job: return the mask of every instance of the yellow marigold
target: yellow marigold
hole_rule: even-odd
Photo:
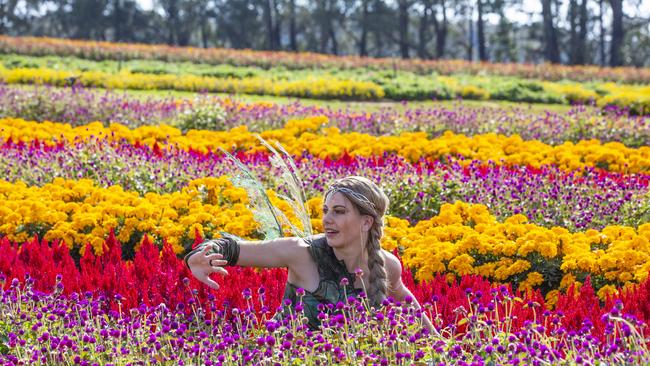
[[[543,283],[544,279],[543,275],[537,272],[532,272],[527,275],[527,276],[526,280],[522,281],[519,285],[519,290],[522,291],[529,291],[533,290],[533,288]]]
[[[315,218],[321,218],[322,216],[323,202],[323,198],[319,196],[309,199],[306,203],[306,207],[310,215],[310,217]]]
[[[483,277],[488,278],[492,278],[494,275],[495,270],[497,265],[498,264],[494,262],[490,262],[479,266],[476,266],[474,269],[475,273]]]
[[[523,272],[529,269],[531,266],[530,262],[529,262],[525,260],[518,260],[509,267],[510,275],[518,274]]]
[[[525,215],[521,214],[517,214],[507,218],[504,222],[505,224],[512,225],[520,225],[524,224],[528,222],[528,218]]]
[[[450,204],[443,204],[440,210],[440,214],[431,220],[437,225],[441,225],[441,226],[445,225],[460,224],[463,220],[461,216],[456,211],[454,206]]]
[[[618,275],[618,280],[621,282],[625,282],[629,281],[633,279],[633,275],[630,272],[624,271]]]
[[[598,295],[599,299],[603,301],[607,299],[607,297],[610,297],[618,295],[618,291],[615,286],[611,285],[606,285],[602,287],[597,291],[597,297]]]
[[[462,254],[449,261],[448,268],[453,271],[460,276],[466,275],[473,274],[473,268],[472,266],[474,262],[474,258],[467,254]]]
[[[546,294],[545,299],[546,306],[551,309],[555,308],[555,306],[557,303],[559,296],[560,292],[557,290],[551,290]]]
[[[576,277],[572,274],[570,273],[566,273],[561,280],[560,284],[560,288],[563,289],[565,289],[569,287],[576,282]]]

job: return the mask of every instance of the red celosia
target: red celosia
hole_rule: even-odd
[[[120,305],[123,310],[136,307],[142,303],[150,306],[163,303],[172,308],[194,297],[208,312],[213,305],[217,310],[227,306],[242,308],[252,305],[259,314],[262,309],[258,288],[264,287],[264,303],[271,315],[280,303],[287,277],[286,269],[260,269],[236,267],[228,267],[229,274],[227,278],[214,275],[221,288],[215,291],[196,281],[166,241],[160,251],[146,236],[131,262],[122,260],[121,244],[112,232],[105,242],[104,255],[95,257],[89,244],[77,267],[64,243],[39,241],[37,237],[18,246],[5,238],[0,239],[0,271],[10,280],[14,278],[23,279],[27,273],[35,280],[36,290],[52,291],[57,273],[61,274],[65,293],[91,291],[105,296],[113,309],[119,308],[114,295],[121,295]],[[504,303],[500,290],[494,292],[494,285],[479,276],[465,276],[456,281],[448,282],[445,276],[439,276],[429,282],[415,283],[410,271],[405,269],[402,276],[405,284],[422,305],[436,298],[435,306],[444,326],[457,323],[465,315],[457,314],[460,308],[470,311],[470,301],[476,299],[476,305],[486,306],[497,296],[500,321],[504,315]],[[646,281],[631,291],[627,291],[601,305],[589,281],[577,292],[572,288],[565,294],[559,296],[554,313],[560,311],[564,314],[563,325],[567,330],[580,330],[586,320],[593,324],[593,334],[604,334],[604,323],[601,317],[612,308],[615,300],[622,300],[625,305],[624,313],[629,313],[646,323],[650,318],[650,311],[647,306],[650,299],[650,281]],[[509,301],[512,311],[514,330],[521,328],[527,320],[540,319],[545,308],[543,299],[539,291],[525,294],[513,293],[521,299]],[[250,288],[252,296],[249,300],[244,299],[241,292]],[[215,297],[212,301],[207,300],[210,293]],[[507,291],[512,294],[510,286],[506,286]]]

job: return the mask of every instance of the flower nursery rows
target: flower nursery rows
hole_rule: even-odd
[[[514,293],[508,285],[498,287],[476,276],[463,276],[457,281],[440,277],[415,284],[407,270],[403,274],[404,280],[443,334],[434,336],[418,324],[418,316],[407,299],[402,303],[388,299],[381,310],[369,312],[360,301],[352,299],[335,306],[348,316],[328,316],[323,308],[323,327],[318,333],[308,329],[301,319],[300,304],[296,306],[297,313],[280,321],[271,317],[279,302],[286,272],[279,269],[257,271],[243,268],[231,269],[229,281],[215,294],[188,277],[187,271],[166,243],[161,254],[146,238],[132,261],[122,262],[120,244],[113,235],[108,236],[105,255],[96,257],[88,249],[76,267],[65,245],[35,240],[26,241],[19,249],[4,239],[0,239],[0,270],[11,277],[0,276],[0,283],[7,287],[0,297],[0,309],[7,320],[0,324],[4,341],[0,345],[0,358],[5,364],[36,363],[67,363],[87,365],[105,363],[144,364],[262,364],[299,362],[305,364],[411,364],[415,362],[435,362],[440,364],[479,363],[514,363],[534,364],[567,362],[593,364],[599,362],[642,364],[648,360],[643,330],[649,316],[645,303],[650,299],[650,281],[601,305],[588,280],[578,291],[574,286],[556,299],[554,311],[545,310],[544,300],[538,292]]]
[[[346,365],[649,364],[650,277],[650,124],[643,108],[647,85],[616,85],[605,80],[647,81],[646,70],[487,64],[479,76],[477,66],[449,61],[399,61],[391,82],[385,60],[322,57],[310,54],[261,53],[217,49],[205,50],[0,36],[3,83],[0,89],[0,364],[151,365],[203,364],[210,365],[342,364]],[[318,307],[321,329],[309,328],[299,288],[296,305],[282,300],[287,270],[228,267],[228,277],[213,276],[220,288],[214,291],[194,278],[180,258],[205,239],[230,233],[246,239],[264,239],[263,223],[257,222],[247,191],[233,183],[234,167],[223,151],[231,153],[264,184],[269,199],[296,227],[302,224],[291,203],[281,198],[290,188],[258,137],[281,144],[295,161],[295,174],[301,176],[311,227],[321,233],[323,194],[336,178],[362,174],[381,185],[390,199],[381,246],[401,259],[403,280],[415,298],[386,299],[380,309],[371,309],[365,295]],[[203,94],[192,97],[146,97],[82,87],[77,81],[90,76],[90,84],[155,89],[157,81],[197,91],[209,83],[226,83],[232,92],[374,99],[405,92],[390,85],[430,88],[425,76],[433,72],[456,93],[482,100],[497,95],[486,84],[543,96],[555,93],[564,101],[617,97],[616,102],[551,110],[535,107],[455,103],[348,104],[338,108],[297,101],[285,103],[251,102]],[[62,87],[17,85],[45,77]],[[71,55],[69,68],[45,70]],[[112,68],[116,58],[125,69],[141,71],[118,74]],[[431,318],[436,331],[423,327],[421,313]],[[571,74],[574,81],[590,78],[587,84],[559,80]],[[523,79],[543,76],[553,81]],[[377,80],[360,79],[364,72]]]
[[[70,329],[106,314],[108,318],[86,330],[61,338],[38,318],[20,323],[35,332],[38,344],[48,343],[57,350],[58,358],[43,352],[18,333],[7,331],[8,346],[26,351],[15,360],[73,360],[79,349],[87,350],[77,361],[149,358],[157,363],[209,359],[208,350],[218,350],[232,361],[260,362],[305,357],[309,363],[344,362],[353,358],[368,363],[399,363],[426,359],[452,363],[470,357],[501,362],[517,358],[523,362],[544,359],[604,359],[640,362],[644,359],[643,329],[648,317],[646,304],[650,229],[646,223],[647,208],[636,199],[647,196],[649,177],[646,173],[620,173],[584,166],[574,171],[552,164],[535,167],[449,157],[435,161],[425,156],[414,162],[388,151],[377,154],[315,157],[303,153],[297,160],[308,189],[314,228],[319,229],[321,193],[328,179],[364,170],[387,188],[391,196],[412,204],[401,211],[402,215],[428,203],[430,216],[411,218],[388,217],[384,247],[400,253],[412,288],[440,329],[463,336],[450,350],[450,340],[439,340],[415,331],[414,316],[406,309],[392,312],[389,307],[369,318],[362,305],[343,304],[356,318],[327,322],[333,333],[317,336],[302,328],[300,322],[281,324],[269,318],[278,304],[285,272],[277,270],[254,271],[242,268],[233,272],[239,286],[225,286],[218,298],[192,280],[176,256],[206,235],[211,237],[221,230],[245,237],[256,237],[256,224],[246,206],[246,192],[231,186],[221,153],[203,152],[197,145],[176,143],[183,133],[172,127],[130,129],[114,124],[107,128],[97,124],[78,126],[7,119],[3,121],[3,163],[9,180],[2,187],[3,272],[11,278],[27,278],[25,289],[15,280],[3,299],[7,304],[30,292],[23,306],[6,309],[26,319],[47,309],[63,315],[83,297],[80,319],[61,319]],[[255,148],[250,137],[230,135],[239,157],[261,175],[273,169],[267,154]],[[402,332],[366,343],[361,353],[345,348],[347,338],[337,338],[339,326],[363,339],[368,324],[378,331],[401,324]],[[283,129],[262,132],[262,136],[285,136],[284,145],[328,122],[323,117],[289,121]],[[558,223],[546,222],[574,200],[582,200],[584,214]],[[578,227],[596,209],[603,213],[589,231]],[[631,165],[623,159],[646,150],[613,145],[622,151],[620,165]],[[497,283],[509,284],[518,294],[491,292]],[[491,339],[478,354],[467,347],[480,339]],[[189,131],[207,140],[223,132]],[[442,358],[426,353],[431,347],[448,350]],[[638,217],[632,226],[617,226],[618,219]],[[268,349],[256,353],[248,342],[262,342]],[[289,207],[269,192],[276,205],[291,215]],[[524,200],[539,191],[537,208]],[[501,218],[497,219],[483,203],[490,202]],[[159,257],[152,241],[166,248]],[[251,296],[261,287],[263,302]],[[602,203],[618,197],[619,206]],[[57,327],[56,314],[46,318]],[[386,344],[402,344],[382,352]],[[152,306],[165,299],[166,308]],[[628,342],[613,348],[610,341]],[[546,351],[534,350],[545,341]],[[506,193],[511,204],[500,203]],[[454,201],[462,197],[477,204]],[[138,309],[119,316],[127,308]],[[573,226],[572,232],[558,226]],[[42,242],[29,239],[40,235]],[[578,212],[564,208],[568,215]],[[124,190],[130,183],[135,190]]]
[[[42,59],[23,56],[12,58],[3,55],[4,62],[0,66],[0,80],[9,84],[48,84],[62,86],[77,84],[92,87],[144,90],[167,90],[267,95],[322,99],[381,100],[385,98],[393,100],[446,100],[458,98],[482,100],[502,100],[518,102],[560,104],[579,103],[595,103],[599,106],[614,106],[625,107],[635,114],[650,114],[650,88],[642,85],[624,85],[608,82],[587,84],[566,81],[558,82],[531,80],[510,77],[457,75],[443,76],[432,74],[423,77],[408,72],[392,73],[362,69],[354,71],[321,70],[289,71],[285,69],[273,69],[233,70],[215,74],[214,67],[210,65],[160,63],[156,65],[138,63],[130,67],[119,62],[104,61],[100,63],[78,59]],[[169,72],[170,68],[180,69],[175,73]]]
[[[336,68],[341,69],[368,69],[413,71],[418,74],[428,74],[435,72],[445,75],[462,73],[513,76],[531,79],[560,80],[564,79],[580,81],[603,80],[632,83],[650,83],[650,72],[647,68],[621,67],[612,68],[608,67],[555,65],[539,64],[517,64],[477,63],[460,60],[433,60],[378,58],[347,56],[343,57],[304,52],[272,52],[211,48],[207,49],[161,45],[149,45],[46,38],[0,36],[0,52],[5,53],[13,53],[38,56],[54,55],[78,57],[91,60],[153,60],[215,64],[226,64],[236,66],[256,66],[265,69],[281,66],[291,70]]]
[[[133,129],[144,125],[161,124],[173,125],[184,131],[191,129],[230,129],[234,127],[245,125],[252,131],[281,128],[287,120],[319,115],[327,116],[331,126],[336,127],[345,132],[356,132],[374,135],[395,134],[401,132],[424,131],[430,137],[436,137],[449,130],[459,134],[473,135],[491,132],[507,135],[518,134],[525,140],[538,140],[551,145],[558,145],[568,141],[576,143],[582,140],[596,139],[602,142],[620,142],[629,147],[647,146],[650,142],[650,117],[631,116],[625,109],[611,108],[605,109],[576,106],[563,113],[545,110],[540,112],[524,107],[472,107],[459,103],[453,106],[416,104],[412,106],[405,102],[398,106],[388,105],[376,110],[334,108],[326,106],[305,105],[298,100],[287,104],[263,102],[245,103],[235,99],[202,95],[192,98],[156,98],[138,99],[125,93],[121,94],[113,91],[99,92],[79,86],[60,88],[44,86],[23,86],[0,85],[0,117],[21,117],[28,120],[47,121],[64,121],[76,127],[100,120],[107,126],[111,123],[118,123]]]
[[[562,169],[573,170],[591,167],[598,167],[614,172],[650,174],[650,147],[629,148],[617,141],[603,144],[596,140],[582,141],[575,144],[568,142],[558,146],[551,146],[535,140],[524,140],[518,135],[507,136],[490,133],[482,135],[466,136],[448,131],[438,137],[430,139],[422,132],[406,132],[391,136],[374,136],[355,132],[345,133],[334,127],[327,127],[328,120],[324,115],[297,120],[289,120],[283,128],[263,131],[259,134],[262,138],[275,140],[282,144],[290,154],[299,155],[305,152],[323,159],[340,157],[347,153],[353,156],[380,156],[386,153],[394,153],[413,162],[423,159],[444,159],[449,156],[482,161],[491,161],[507,165],[529,165],[538,168],[544,165],[555,165]],[[98,122],[78,127],[72,127],[68,124],[52,122],[41,123],[14,118],[0,119],[0,138],[14,142],[27,142],[37,139],[43,143],[82,141],[95,136],[118,140],[124,139],[131,143],[173,145],[181,149],[203,152],[215,151],[219,149],[261,151],[256,135],[243,126],[224,131],[190,130],[185,134],[179,129],[167,125],[151,126],[142,126],[132,130],[120,124],[112,124],[107,128]]]

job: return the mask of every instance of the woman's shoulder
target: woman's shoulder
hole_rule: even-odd
[[[311,247],[316,248],[326,248],[328,247],[326,238],[324,234],[316,234],[318,235],[313,235],[308,237],[304,239],[305,243]]]
[[[394,276],[401,277],[402,269],[402,264],[399,258],[392,253],[382,248],[381,252],[384,259],[384,265],[388,275],[390,277]]]

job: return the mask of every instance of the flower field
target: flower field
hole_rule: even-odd
[[[187,85],[187,90],[207,91],[203,83],[227,80],[194,72],[246,74],[256,67],[299,75],[315,67],[325,70],[309,81],[253,77],[229,78],[230,92],[248,93],[240,88],[257,88],[256,94],[345,99],[378,99],[403,92],[366,80],[345,78],[357,71],[386,69],[385,60],[275,53],[264,59],[251,51],[203,50],[39,39],[0,37],[0,44],[5,60],[33,60],[34,68],[0,68],[0,163],[0,363],[9,365],[42,364],[109,365],[191,364],[222,365],[285,364],[448,365],[649,364],[650,360],[650,122],[644,105],[650,77],[646,69],[552,68],[545,66],[458,64],[451,61],[400,61],[399,70],[422,78],[436,70],[448,84],[487,100],[463,82],[513,77],[544,85],[544,93],[579,94],[598,103],[547,111],[544,106],[421,102],[341,104],[249,101],[240,96],[165,96],[93,89],[97,82],[68,83],[77,74],[41,68],[39,57],[76,57],[94,60],[133,60],[142,69],[169,68],[169,74],[141,73],[134,77],[94,69],[86,73],[117,88],[157,89]],[[363,175],[380,184],[390,199],[381,246],[401,259],[404,282],[416,298],[387,299],[381,309],[370,309],[363,296],[320,308],[321,330],[308,328],[302,305],[282,302],[287,273],[285,268],[263,269],[228,267],[228,277],[214,276],[221,289],[213,290],[194,279],[180,258],[200,242],[227,232],[248,239],[264,238],[245,191],[231,183],[233,169],[221,149],[234,154],[265,184],[270,200],[298,226],[299,220],[281,196],[286,189],[268,151],[259,144],[257,136],[280,143],[291,154],[302,179],[313,229],[322,231],[322,194],[333,180],[349,175]],[[17,85],[35,75],[53,85]],[[433,321],[437,334],[422,327],[422,311]],[[180,66],[172,62],[218,63],[222,66]],[[329,73],[334,67],[343,70],[336,82]],[[273,315],[291,309],[284,320]],[[620,96],[615,103],[599,101]],[[463,76],[457,70],[471,66]]]
[[[71,51],[67,48],[52,48],[49,40],[28,39],[26,43],[39,48],[47,57],[30,56],[32,51],[7,45],[6,39],[0,39],[0,51],[5,45],[5,52],[21,51],[27,53],[4,55],[0,64],[0,81],[9,84],[44,84],[60,86],[77,86],[141,90],[165,90],[283,96],[324,100],[333,99],[362,101],[403,100],[416,101],[465,99],[557,104],[594,104],[600,107],[619,107],[638,115],[650,115],[650,89],[643,81],[645,70],[630,69],[623,71],[640,78],[621,84],[621,77],[599,73],[597,68],[577,67],[575,72],[559,71],[557,66],[542,66],[533,71],[519,70],[520,66],[505,65],[486,74],[488,67],[477,73],[468,72],[471,64],[454,63],[438,68],[434,63],[422,69],[403,65],[399,69],[396,62],[391,66],[361,67],[365,62],[335,64],[313,68],[304,66],[294,67],[290,59],[278,59],[274,65],[240,64],[242,51],[227,51],[218,66],[201,59],[160,60],[149,45],[149,55],[154,60],[123,59],[121,52],[100,55]],[[93,43],[70,43],[84,49],[93,49]],[[581,80],[590,75],[591,81],[574,81],[572,75],[582,75],[576,78]],[[107,45],[107,49],[119,50],[121,45]],[[214,58],[208,57],[208,61],[216,62]]]

